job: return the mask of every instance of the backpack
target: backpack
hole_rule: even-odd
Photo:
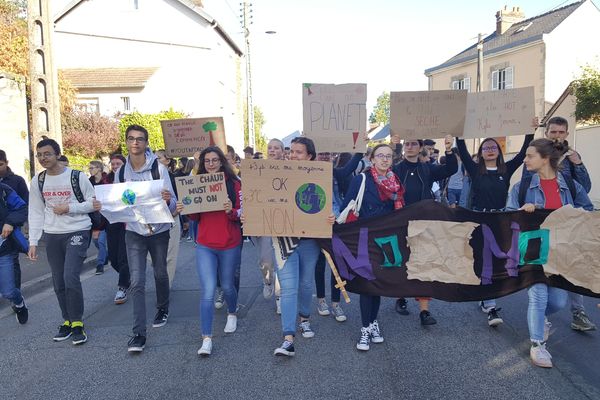
[[[519,185],[519,189],[518,198],[519,206],[521,207],[525,204],[526,192],[530,186],[533,175],[529,175],[522,179]],[[562,175],[565,180],[571,194],[572,199],[574,200],[576,196],[576,187],[574,182],[572,178],[565,175]]]
[[[79,203],[86,202],[81,189],[79,180],[81,171],[75,170],[71,170],[70,182],[72,187],[73,193]],[[104,222],[101,215],[99,211],[95,211],[87,214],[89,215],[92,225],[92,230],[100,230],[104,229]],[[41,197],[45,204],[45,199],[43,193],[43,188],[45,180],[46,174],[45,170],[38,175],[38,185]]]
[[[152,178],[153,180],[157,180],[161,179],[160,174],[158,167],[158,160],[156,157],[153,162],[151,166],[151,172]],[[118,172],[119,179],[119,183],[124,183],[125,181],[124,175],[125,171],[124,170],[125,165],[121,166]]]

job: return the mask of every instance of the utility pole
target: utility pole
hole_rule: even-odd
[[[44,136],[54,139],[62,146],[62,138],[60,118],[60,103],[58,91],[58,80],[52,54],[53,23],[50,10],[49,0],[27,0],[28,33],[29,39],[29,68],[31,99],[31,119],[32,123],[30,129],[30,159],[32,175],[41,169],[34,156],[35,145]]]
[[[252,23],[252,15],[251,3],[245,1],[240,4],[242,13],[240,16],[245,39],[245,53],[246,81],[246,110],[248,133],[248,141],[247,145],[255,149],[254,111],[252,92],[251,56],[250,47],[250,39],[249,41],[250,31],[249,27]]]
[[[477,73],[476,92],[482,92],[482,87],[481,80],[482,82],[483,62],[483,34],[479,33],[478,36],[477,51],[478,55],[477,64]],[[479,148],[481,138],[477,138],[474,140],[474,144],[473,153]]]

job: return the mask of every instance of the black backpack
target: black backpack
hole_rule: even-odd
[[[75,170],[71,170],[70,182],[72,187],[73,193],[79,203],[86,202],[81,189],[79,180],[81,171]],[[92,224],[92,230],[103,230],[105,225],[102,216],[99,211],[95,211],[88,214]],[[45,170],[38,175],[38,185],[41,197],[45,204],[45,199],[43,193],[43,188],[45,180],[46,174]]]
[[[530,186],[533,175],[529,175],[522,179],[519,185],[518,200],[520,208],[525,204],[525,200],[527,191]],[[562,176],[565,180],[571,194],[573,201],[576,197],[576,187],[574,181],[571,176],[567,176],[563,174]]]
[[[158,167],[158,160],[156,157],[153,162],[151,166],[151,172],[152,178],[153,180],[157,180],[161,179],[160,174]],[[125,182],[124,175],[125,171],[124,170],[125,166],[125,165],[121,166],[118,172],[119,179],[119,183],[123,183]]]

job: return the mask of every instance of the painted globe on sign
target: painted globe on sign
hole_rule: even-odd
[[[307,183],[300,186],[296,192],[295,197],[295,201],[298,208],[305,213],[310,214],[316,214],[324,209],[326,202],[326,194],[322,187],[313,183]]]
[[[126,189],[123,193],[121,199],[123,203],[127,205],[131,205],[135,204],[136,198],[136,194],[130,189]]]
[[[182,200],[182,203],[185,205],[190,205],[192,202],[192,197],[188,195],[189,196],[185,196]]]

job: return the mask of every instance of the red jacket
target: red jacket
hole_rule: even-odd
[[[236,196],[231,213],[227,214],[223,211],[216,211],[187,215],[190,219],[198,221],[197,243],[215,250],[227,250],[240,245],[242,238],[239,219],[240,209],[240,204],[241,184],[239,180],[234,180],[234,189]]]

